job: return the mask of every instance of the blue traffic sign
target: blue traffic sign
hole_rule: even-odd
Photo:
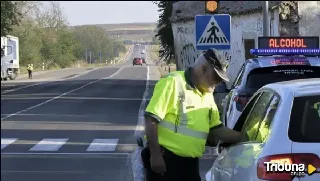
[[[216,15],[198,15],[195,17],[196,41],[196,46],[197,50],[206,50],[212,48],[214,48],[218,50],[226,50],[231,49],[231,44],[230,46],[231,38],[231,16],[227,14],[218,14]]]

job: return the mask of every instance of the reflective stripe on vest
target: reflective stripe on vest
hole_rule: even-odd
[[[191,129],[187,128],[188,122],[186,109],[185,100],[185,93],[183,87],[183,82],[184,82],[179,74],[175,73],[172,73],[173,76],[177,78],[178,83],[179,103],[179,113],[177,116],[176,124],[174,124],[168,121],[164,120],[162,120],[159,124],[159,126],[161,126],[170,130],[176,133],[200,139],[207,139],[208,133]]]

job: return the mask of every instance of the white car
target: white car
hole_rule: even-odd
[[[228,127],[232,129],[236,123],[236,120],[238,120],[240,114],[252,95],[260,88],[268,84],[282,81],[286,81],[298,79],[318,78],[320,70],[320,58],[316,57],[303,57],[301,56],[297,58],[293,57],[293,61],[289,62],[286,61],[286,64],[281,64],[282,62],[278,64],[274,63],[275,61],[283,59],[286,60],[289,56],[284,56],[272,57],[274,56],[261,57],[250,59],[246,61],[241,68],[238,75],[231,88],[231,90],[222,102],[223,107],[222,116],[223,123]]]
[[[242,135],[241,142],[233,145],[228,145],[222,146],[223,144],[218,145],[219,154],[212,167],[206,175],[206,181],[257,181],[266,180],[273,181],[277,180],[304,181],[320,181],[320,174],[316,173],[311,175],[307,173],[303,177],[293,176],[291,175],[303,175],[305,172],[298,171],[291,168],[290,172],[280,172],[272,173],[267,171],[267,162],[279,162],[279,165],[274,164],[273,169],[279,168],[278,166],[284,163],[298,164],[303,163],[301,169],[308,169],[307,165],[311,165],[320,173],[320,112],[319,108],[320,100],[320,78],[303,79],[281,82],[265,85],[254,94],[242,112],[233,130],[241,131]]]

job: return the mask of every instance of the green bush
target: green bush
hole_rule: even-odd
[[[101,54],[102,61],[112,59],[117,56],[120,52],[125,52],[126,49],[123,43],[112,40],[107,35],[105,30],[99,27],[91,26],[69,27],[66,19],[63,15],[62,9],[58,1],[50,1],[48,8],[44,11],[40,11],[41,2],[33,1],[17,1],[14,3],[4,4],[10,7],[7,11],[1,12],[1,29],[1,34],[5,33],[19,38],[20,64],[21,66],[25,66],[30,63],[34,64],[35,68],[42,68],[42,64],[45,63],[45,67],[49,69],[58,67],[63,68],[73,65],[79,60],[85,60],[86,50],[88,53],[91,49],[92,60],[100,60],[100,52]],[[2,20],[6,18],[11,20],[5,20],[6,27],[4,30]],[[4,1],[1,1],[1,11],[3,10]]]

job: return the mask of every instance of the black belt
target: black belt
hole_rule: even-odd
[[[171,151],[162,146],[160,146],[162,155],[166,158],[170,159],[181,160],[181,161],[183,160],[187,161],[190,160],[196,160],[199,158],[187,157],[182,157],[175,154]],[[141,155],[142,160],[144,164],[145,168],[150,167],[150,157],[151,155],[149,146],[147,143],[147,146],[142,150]]]

